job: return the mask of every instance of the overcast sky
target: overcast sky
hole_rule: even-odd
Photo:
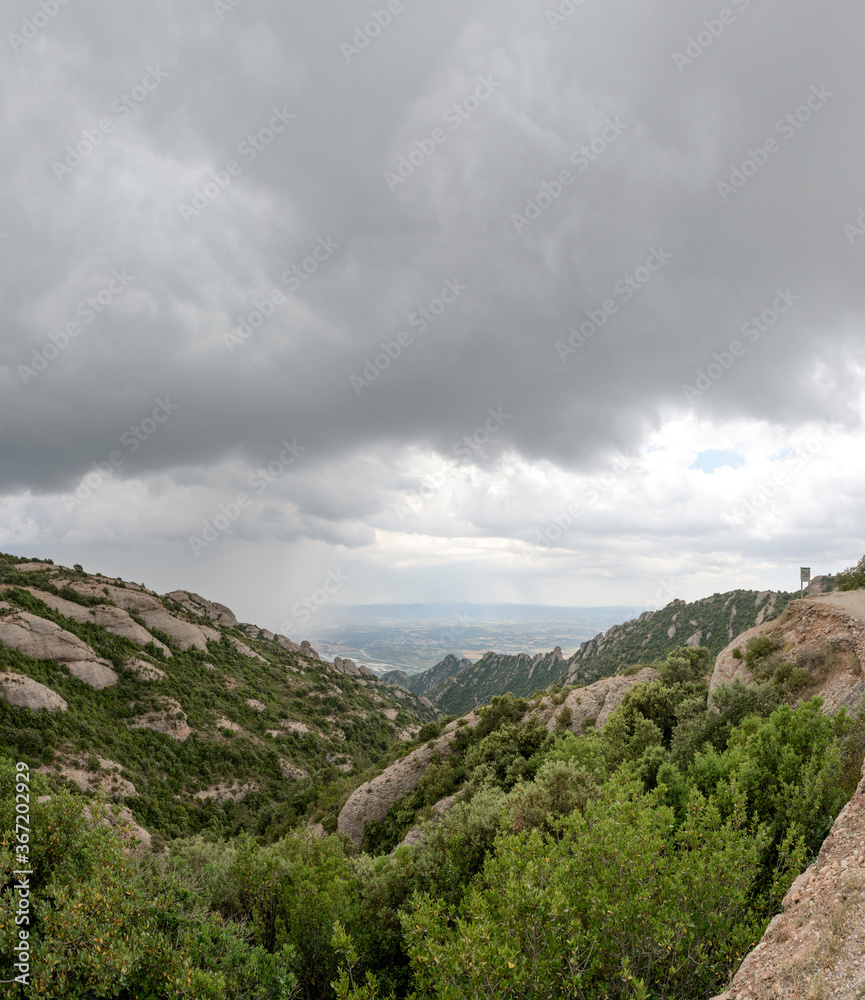
[[[2,13],[0,188],[0,548],[139,580],[160,591],[184,587],[231,605],[244,620],[298,630],[296,605],[325,587],[335,603],[446,601],[656,605],[742,586],[795,589],[801,564],[823,573],[851,565],[865,552],[863,411],[865,286],[865,67],[861,51],[865,14],[861,1],[677,0],[404,0],[325,3],[246,0],[119,4],[105,0],[17,0]]]

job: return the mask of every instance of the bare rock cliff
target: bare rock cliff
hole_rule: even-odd
[[[358,787],[347,800],[338,817],[338,830],[359,845],[363,842],[364,823],[384,819],[391,807],[402,797],[415,789],[435,753],[444,757],[457,734],[457,724],[464,720],[456,720],[447,725],[438,738],[414,750],[404,758],[395,762],[370,781]],[[474,712],[465,717],[465,725],[474,726],[480,717]]]

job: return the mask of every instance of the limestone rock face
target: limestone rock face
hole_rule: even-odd
[[[95,690],[100,690],[115,685],[119,679],[116,672],[108,666],[106,662],[101,660],[85,660],[68,662],[67,667],[72,675]]]
[[[434,754],[445,756],[457,733],[457,723],[463,720],[456,720],[448,724],[437,739],[413,751],[401,760],[395,762],[379,775],[355,790],[342,808],[338,820],[338,830],[360,846],[363,840],[364,824],[369,821],[380,821],[385,817],[392,805],[415,788],[426,770]],[[467,725],[474,726],[480,716],[473,712],[464,717]]]
[[[226,606],[206,599],[195,593],[179,590],[169,593],[167,596],[183,606],[187,611],[200,617],[205,617],[221,625],[236,628],[239,624],[233,612]]]
[[[351,659],[345,658],[335,657],[333,663],[334,668],[340,672],[350,676],[359,676],[360,672],[355,663]]]
[[[161,606],[157,609],[139,611],[148,628],[156,628],[168,635],[185,651],[194,647],[207,652],[207,640],[219,642],[221,635],[217,630],[207,627],[184,621],[172,615]]]
[[[367,667],[362,665],[359,666],[350,659],[345,659],[338,657],[334,657],[333,666],[340,672],[350,676],[369,676],[373,677],[377,676]]]
[[[124,588],[109,586],[103,589],[89,583],[80,583],[71,585],[82,594],[91,595],[104,595],[104,589],[108,590],[108,597],[120,608],[127,610],[137,610],[148,629],[156,628],[168,634],[184,651],[194,647],[207,651],[207,640],[219,641],[222,635],[217,630],[204,626],[184,621],[169,613],[155,595],[129,585]]]
[[[265,658],[242,642],[233,636],[229,636],[229,640],[241,654],[260,661],[263,662],[267,662]]]
[[[629,690],[639,683],[658,679],[660,675],[654,668],[647,667],[632,676],[618,674],[598,681],[588,686],[571,691],[561,705],[554,705],[550,698],[544,698],[539,707],[533,711],[550,731],[554,729],[563,710],[570,709],[571,717],[567,729],[580,734],[590,725],[600,729],[605,725],[613,711],[618,707]]]
[[[152,837],[150,833],[136,822],[130,809],[126,806],[120,807],[113,805],[106,810],[101,820],[102,825],[114,828],[126,842],[124,853],[128,856],[140,856],[150,852],[152,848]],[[87,821],[93,822],[93,815],[88,805],[82,810]]]
[[[108,586],[101,586],[95,582],[72,582],[70,586],[84,596],[106,596],[117,606],[123,609],[140,611],[161,609],[163,606],[156,596],[145,591],[134,585],[130,584],[125,587]],[[107,596],[104,591],[108,591]]]
[[[126,664],[127,668],[132,670],[138,675],[141,680],[148,681],[158,681],[164,679],[166,675],[164,671],[152,664],[144,660],[136,659]]]
[[[12,615],[0,618],[0,643],[36,659],[53,660],[62,663],[69,663],[75,661],[98,660],[96,653],[79,638],[48,620],[24,611],[18,611]]]
[[[24,675],[8,672],[0,672],[0,695],[11,705],[30,709],[34,711],[44,710],[53,711],[66,711],[68,706],[65,700],[50,688]]]
[[[110,633],[126,638],[142,647],[151,642],[163,651],[166,656],[172,656],[167,647],[157,640],[144,628],[132,619],[124,609],[118,607],[104,606],[87,607],[48,593],[28,588],[33,594],[54,610],[76,622],[96,624],[103,627]]]
[[[177,700],[165,697],[160,699],[163,706],[161,710],[148,713],[130,723],[129,728],[134,729],[146,728],[169,736],[181,742],[185,741],[192,732],[191,726],[189,728],[187,717]]]
[[[43,765],[36,770],[46,774],[59,774],[75,782],[82,791],[89,794],[100,793],[122,797],[132,797],[138,794],[133,784],[121,776],[121,764],[97,755],[100,771],[88,771],[65,756],[56,754],[55,763],[60,765],[59,769],[52,765]]]

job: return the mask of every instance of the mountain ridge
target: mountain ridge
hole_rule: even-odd
[[[494,696],[509,692],[519,697],[528,697],[537,690],[566,684],[582,686],[612,675],[627,667],[662,659],[680,645],[706,646],[714,657],[737,634],[762,623],[779,617],[795,595],[790,593],[739,589],[690,602],[675,599],[662,609],[644,612],[636,618],[616,625],[584,642],[567,658],[558,645],[548,653],[497,654],[491,650],[473,663],[452,653],[428,670],[402,679],[395,671],[385,676],[414,692],[422,691],[443,713],[460,715],[488,701]]]

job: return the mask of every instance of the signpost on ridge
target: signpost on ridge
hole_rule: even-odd
[[[804,593],[804,585],[810,584],[811,576],[810,567],[800,567],[800,599]]]

